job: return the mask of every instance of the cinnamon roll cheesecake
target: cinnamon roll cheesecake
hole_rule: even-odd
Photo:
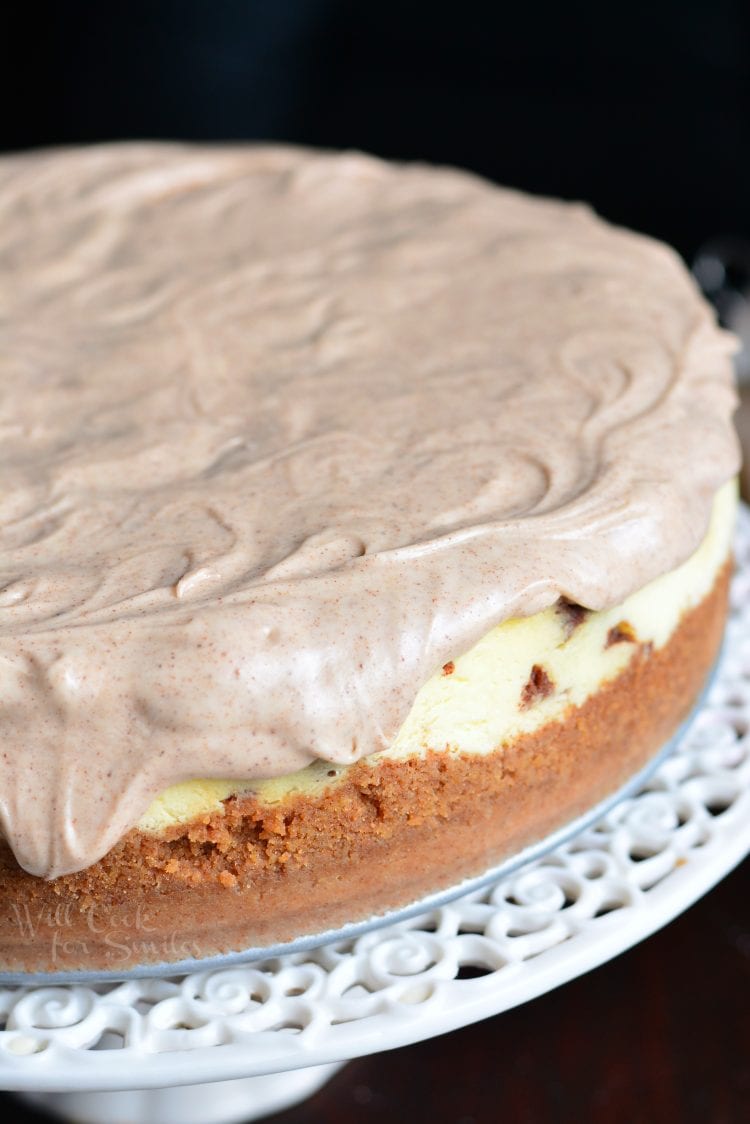
[[[678,258],[660,243],[607,225],[584,207],[504,191],[463,172],[273,146],[205,147],[138,143],[17,155],[0,160],[0,306],[5,344],[0,362],[0,971],[126,970],[274,944],[380,914],[482,871],[573,819],[643,768],[691,710],[717,654],[725,616],[739,453],[732,428],[731,338],[720,330]]]

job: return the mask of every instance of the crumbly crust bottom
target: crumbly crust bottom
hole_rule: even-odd
[[[726,565],[708,596],[684,617],[669,642],[658,651],[642,644],[626,669],[579,707],[571,707],[566,716],[482,756],[430,750],[424,757],[356,764],[321,796],[298,795],[280,805],[262,805],[251,794],[226,800],[224,812],[153,837],[133,830],[97,864],[76,874],[45,882],[20,869],[7,846],[0,846],[0,966],[6,970],[46,971],[81,969],[127,971],[142,963],[174,961],[270,944],[320,932],[397,907],[476,874],[564,824],[620,786],[658,750],[692,706],[718,651],[725,617],[730,564]]]

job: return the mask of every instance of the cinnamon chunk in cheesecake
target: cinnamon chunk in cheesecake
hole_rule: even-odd
[[[534,664],[527,682],[522,689],[519,706],[521,710],[526,710],[538,702],[552,694],[555,689],[555,683],[541,665]]]

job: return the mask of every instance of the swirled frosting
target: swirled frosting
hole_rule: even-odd
[[[505,192],[459,171],[393,166],[359,154],[326,155],[279,147],[220,148],[140,144],[16,156],[0,161],[0,373],[0,811],[3,829],[21,866],[47,878],[88,866],[107,851],[166,786],[193,777],[268,777],[297,770],[316,757],[343,764],[389,745],[430,674],[507,617],[537,613],[562,595],[592,609],[609,607],[692,554],[705,532],[715,491],[739,466],[731,418],[730,339],[720,331],[676,255],[660,244],[604,224],[586,208]]]

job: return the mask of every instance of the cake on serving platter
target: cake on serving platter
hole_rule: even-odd
[[[731,338],[720,330],[676,255],[655,241],[607,225],[584,207],[503,191],[463,172],[273,146],[207,147],[141,143],[18,155],[0,160],[0,296],[3,324],[0,475],[0,970],[124,969],[283,942],[379,914],[476,874],[573,819],[642,768],[691,710],[717,653],[725,616],[739,453],[732,429]]]

